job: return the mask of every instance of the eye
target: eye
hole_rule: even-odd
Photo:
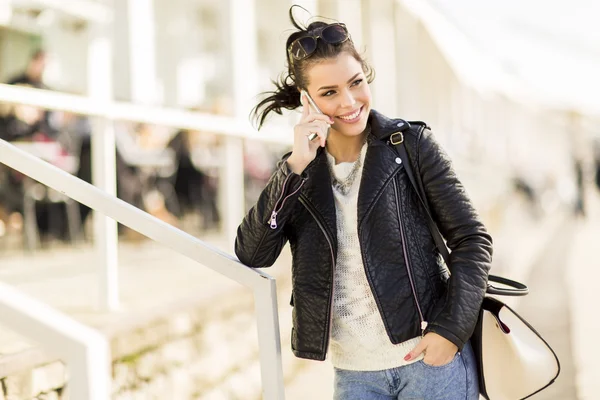
[[[335,91],[331,90],[328,91],[322,94],[323,97],[328,97],[333,95],[334,93],[335,95]]]
[[[353,82],[351,86],[356,86],[360,85],[363,81],[362,77],[361,79],[358,79]]]

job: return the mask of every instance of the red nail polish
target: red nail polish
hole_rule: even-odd
[[[405,361],[409,361],[411,358],[410,354],[407,354],[404,358]]]

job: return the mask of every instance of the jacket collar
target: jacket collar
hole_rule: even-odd
[[[400,119],[391,119],[375,110],[372,109],[369,116],[369,122],[371,126],[371,134],[381,141],[386,141],[390,135],[399,131],[404,131],[411,126],[404,120]]]
[[[384,186],[389,183],[389,179],[401,168],[396,154],[389,145],[385,143],[391,134],[405,129],[409,125],[402,119],[391,119],[372,109],[368,118],[371,125],[371,134],[377,139],[369,144],[364,164],[358,202],[358,222],[360,223]],[[337,234],[335,204],[331,184],[331,179],[327,164],[327,157],[324,149],[320,147],[314,160],[307,168],[306,172],[310,177],[302,189],[302,192],[323,218],[329,233],[336,243]]]

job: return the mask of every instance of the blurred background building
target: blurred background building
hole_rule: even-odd
[[[236,226],[262,190],[280,156],[291,146],[292,127],[300,114],[293,112],[271,118],[263,133],[256,133],[247,120],[251,108],[285,67],[285,42],[291,29],[287,12],[293,3],[306,7],[305,21],[321,16],[345,22],[356,44],[375,68],[374,107],[390,116],[426,121],[454,160],[460,176],[495,239],[494,272],[526,281],[541,296],[518,304],[537,318],[538,328],[554,342],[564,363],[560,381],[544,399],[592,399],[597,393],[597,366],[589,361],[600,352],[585,333],[597,328],[580,305],[588,302],[590,266],[599,266],[588,242],[600,229],[597,195],[600,188],[600,32],[594,28],[600,5],[592,0],[559,1],[388,0],[0,0],[0,106],[0,138],[7,141],[230,254]],[[123,226],[111,225],[81,204],[0,163],[0,280],[104,333],[112,343],[113,398],[260,399],[260,374],[255,324],[250,295],[221,276]],[[0,332],[0,399],[62,398],[65,394],[65,366],[27,337],[7,329]],[[285,381],[288,398],[331,398],[331,374],[327,366],[292,359],[289,349],[289,254],[285,253],[272,273],[278,278]],[[106,267],[103,277],[105,285],[97,288],[96,270]]]

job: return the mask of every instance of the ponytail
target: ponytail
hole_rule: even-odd
[[[277,81],[272,81],[276,88],[276,90],[271,92],[264,92],[263,95],[269,95],[256,105],[251,112],[251,115],[255,125],[258,125],[258,129],[260,129],[264,123],[268,114],[273,111],[282,116],[282,109],[293,110],[301,106],[300,93],[290,74],[282,74]]]

